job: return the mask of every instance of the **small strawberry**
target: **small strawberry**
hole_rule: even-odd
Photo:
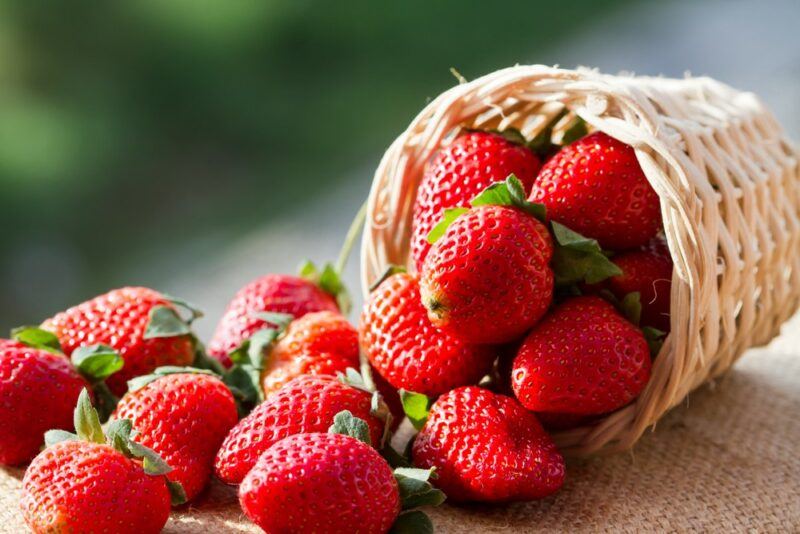
[[[274,393],[231,429],[218,451],[215,461],[215,473],[224,483],[239,484],[261,454],[275,442],[293,434],[325,431],[336,414],[346,409],[369,424],[372,443],[377,446],[382,442],[385,430],[385,420],[378,419],[373,403],[373,395],[368,392],[344,383],[335,377],[323,375],[303,375],[291,381]]]
[[[458,338],[437,329],[430,323],[420,300],[418,276],[413,274],[399,273],[391,276],[385,280],[371,293],[361,316],[360,341],[362,349],[376,371],[392,386],[433,396],[443,393],[457,386],[477,383],[491,368],[495,355],[490,347],[467,345]]]
[[[308,313],[320,311],[339,312],[336,299],[313,282],[304,278],[288,275],[269,274],[252,281],[239,290],[228,305],[208,346],[209,355],[223,363],[226,367],[232,365],[229,355],[260,330],[276,326],[263,317],[264,312],[288,314],[297,319]]]
[[[65,356],[30,347],[16,341],[0,339],[0,465],[17,465],[26,463],[37,455],[44,441],[44,433],[51,429],[73,429],[72,413],[80,392],[88,385]]]
[[[523,335],[544,315],[552,300],[554,278],[549,263],[553,253],[553,243],[546,227],[529,213],[515,207],[491,205],[484,205],[473,208],[457,217],[436,242],[428,255],[423,267],[420,285],[422,301],[428,312],[428,316],[434,325],[470,343],[481,344],[498,344],[512,341]]]
[[[662,225],[658,196],[647,180],[636,158],[633,148],[601,132],[595,132],[580,139],[563,148],[542,167],[531,191],[530,201],[546,205],[548,217],[587,237],[596,239],[603,248],[618,250],[633,248],[643,245],[657,233]]]
[[[224,438],[238,420],[236,404],[231,393],[221,380],[210,373],[190,368],[159,368],[154,374],[137,378],[131,382],[129,391],[121,400],[113,416],[114,420],[129,419],[135,431],[137,441],[158,453],[174,469],[166,476],[171,480],[178,482],[183,486],[187,500],[193,499],[207,484],[213,469],[214,458]]]
[[[441,149],[426,169],[418,189],[412,222],[411,257],[419,272],[431,246],[426,237],[443,216],[446,209],[458,207],[468,207],[471,199],[493,183],[503,180],[510,174],[515,174],[521,181],[527,194],[530,190],[541,164],[538,157],[528,148],[512,142],[498,133],[471,131],[456,138],[451,145]]]
[[[97,414],[91,406],[88,394],[85,389],[80,395],[75,411],[75,425],[77,435],[58,430],[49,431],[44,438],[48,447],[36,457],[26,471],[22,484],[21,507],[25,521],[34,533],[70,532],[77,533],[153,534],[161,531],[168,519],[171,501],[178,503],[182,498],[180,485],[169,483],[164,476],[171,469],[156,453],[131,439],[131,426],[128,420],[117,421],[109,426],[107,436],[103,434]]]
[[[304,374],[321,375],[334,375],[345,372],[347,368],[359,368],[358,332],[339,312],[324,311],[307,314],[291,323],[283,336],[279,338],[264,357],[261,383],[265,397],[275,392],[292,379]]]
[[[105,345],[115,350],[124,360],[123,368],[109,377],[107,383],[113,394],[120,395],[125,392],[127,381],[137,376],[148,374],[158,367],[169,365],[183,366],[192,364],[195,358],[196,344],[188,324],[177,315],[175,304],[186,307],[185,303],[170,298],[150,289],[139,287],[127,287],[109,292],[60,313],[43,323],[42,328],[56,335],[65,354],[69,356],[78,348],[99,345]]]
[[[648,345],[641,331],[622,317],[611,304],[596,296],[583,296],[570,299],[557,306],[525,339],[514,361],[512,372],[512,385],[515,394],[523,406],[533,411],[589,415],[603,414],[625,406],[637,397],[649,380],[651,363]]]
[[[535,415],[523,408],[515,399],[473,386],[455,389],[440,397],[432,406],[428,418],[414,442],[412,451],[414,464],[419,467],[434,468],[438,477],[434,483],[446,493],[451,500],[492,502],[519,501],[543,498],[559,490],[562,486],[565,474],[564,460],[553,442],[540,425]]]
[[[405,532],[433,532],[432,525],[422,512],[417,511],[400,514],[401,510],[424,505],[438,505],[444,500],[444,495],[428,483],[432,471],[413,469],[399,469],[394,472],[383,458],[369,444],[369,431],[366,423],[346,411],[336,415],[328,433],[300,433],[285,438],[271,445],[260,457],[239,488],[240,503],[245,514],[266,532],[289,532],[301,534],[323,532],[332,534],[357,532],[367,534],[382,534],[391,530]]]

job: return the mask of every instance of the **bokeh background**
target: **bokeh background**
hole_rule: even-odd
[[[0,332],[16,324],[35,323],[52,313],[113,287],[142,283],[198,302],[209,314],[198,327],[207,336],[230,295],[251,278],[270,271],[291,272],[303,258],[334,258],[350,219],[368,192],[371,175],[384,149],[429,99],[455,83],[448,69],[455,66],[468,79],[517,62],[596,66],[603,70],[681,76],[686,72],[711,75],[735,86],[759,92],[794,137],[800,137],[800,8],[798,0],[550,1],[462,2],[457,0],[388,2],[362,0],[339,2],[244,0],[140,0],[136,2],[42,1],[0,3]],[[347,275],[356,291],[357,261],[352,261]]]

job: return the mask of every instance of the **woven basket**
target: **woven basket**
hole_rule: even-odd
[[[645,430],[700,385],[726,371],[747,348],[768,343],[800,304],[800,154],[771,114],[753,94],[740,92],[709,78],[672,79],[605,75],[589,69],[567,70],[538,65],[507,68],[448,90],[431,102],[389,148],[377,169],[368,202],[368,216],[362,244],[362,284],[364,292],[389,264],[411,265],[408,261],[413,203],[426,163],[439,148],[448,144],[462,128],[502,129],[514,126],[530,139],[565,107],[591,126],[633,147],[646,176],[660,198],[666,236],[674,263],[671,302],[671,332],[654,362],[651,380],[637,401],[591,426],[558,433],[554,437],[567,453],[577,455],[630,449]]]

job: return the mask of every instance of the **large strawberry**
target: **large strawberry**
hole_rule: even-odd
[[[209,373],[190,369],[160,368],[155,374],[137,378],[131,382],[131,388],[121,400],[113,416],[114,420],[129,419],[137,433],[137,441],[158,453],[173,469],[167,476],[171,480],[181,483],[188,499],[193,499],[207,484],[213,469],[214,458],[224,438],[238,420],[236,404],[231,393],[221,380]]]
[[[648,345],[642,332],[622,317],[612,305],[597,296],[583,296],[570,299],[556,307],[525,339],[514,361],[512,372],[512,385],[515,395],[524,406],[532,411],[588,415],[602,414],[622,407],[636,398],[649,380],[651,363]]]
[[[553,442],[540,425],[535,415],[523,408],[515,399],[474,386],[458,388],[440,397],[432,406],[428,418],[414,442],[412,451],[414,464],[419,467],[434,468],[437,475],[434,484],[445,492],[450,500],[495,502],[529,500],[546,497],[561,488],[565,473],[564,460]]]
[[[75,404],[82,389],[88,385],[73,367],[69,360],[62,355],[30,347],[16,341],[0,339],[0,465],[16,465],[28,462],[38,453],[44,441],[44,433],[51,429],[70,430],[73,425],[72,416]]]
[[[601,132],[596,132],[567,145],[543,166],[532,188],[529,200],[546,205],[548,217],[587,237],[596,239],[604,249],[621,250],[643,245],[661,229],[661,216],[658,196],[647,180],[636,158],[633,148]]]
[[[268,396],[294,378],[303,374],[324,375],[334,375],[345,372],[347,368],[358,369],[359,363],[358,332],[339,312],[323,311],[308,314],[290,323],[284,335],[278,339],[273,346],[267,349],[263,359],[262,384],[264,395]]]
[[[269,274],[258,278],[241,288],[229,303],[208,346],[209,354],[227,366],[231,364],[229,355],[260,330],[276,326],[263,317],[264,312],[288,314],[298,319],[307,313],[321,311],[339,311],[335,298],[312,281],[304,278],[290,275]]]
[[[109,377],[107,383],[113,394],[120,395],[125,392],[127,381],[137,376],[148,374],[159,366],[176,365],[181,366],[191,364],[195,358],[196,341],[188,326],[178,315],[174,303],[178,302],[151,289],[140,287],[127,287],[117,289],[78,305],[56,315],[42,324],[43,329],[55,333],[65,354],[70,355],[78,348],[105,344],[117,351],[124,361],[123,368]]]
[[[261,454],[271,445],[282,438],[298,433],[326,431],[334,416],[341,411],[348,410],[357,417],[366,421],[369,425],[372,443],[377,446],[381,443],[385,430],[385,421],[373,414],[373,395],[368,392],[344,383],[335,377],[323,375],[303,375],[291,381],[273,394],[231,429],[221,446],[215,460],[215,472],[224,483],[239,484]]]
[[[473,130],[457,137],[452,144],[440,150],[436,156],[427,167],[417,192],[412,221],[411,256],[417,270],[421,270],[430,245],[426,237],[441,219],[446,209],[458,207],[467,207],[471,199],[493,183],[503,180],[510,174],[515,174],[521,181],[526,192],[529,192],[541,165],[538,157],[528,148],[512,142],[500,134]]]
[[[458,386],[477,383],[491,368],[495,355],[493,349],[484,346],[468,345],[460,339],[435,328],[428,319],[420,300],[418,276],[414,274],[398,273],[387,278],[371,293],[361,316],[360,341],[362,349],[376,371],[394,387],[435,396]]]
[[[58,430],[48,432],[46,436],[47,448],[34,459],[24,476],[20,503],[25,521],[34,533],[70,532],[77,533],[153,534],[161,531],[169,516],[171,500],[175,503],[183,501],[180,486],[169,483],[163,475],[169,472],[169,466],[151,450],[132,440],[130,420],[118,421],[109,426],[107,436],[103,434],[98,418],[84,389],[75,408],[75,425],[77,435]]]
[[[551,304],[554,279],[549,263],[553,253],[552,240],[544,224],[524,210],[509,206],[483,205],[471,209],[456,218],[437,241],[426,258],[420,281],[422,302],[428,311],[428,316],[434,325],[470,343],[506,343],[519,338],[541,318]]]

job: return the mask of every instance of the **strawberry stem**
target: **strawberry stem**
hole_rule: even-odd
[[[353,247],[365,222],[367,209],[367,202],[364,202],[357,212],[355,217],[351,223],[347,233],[336,263],[335,268],[336,272],[341,275],[346,265]]]

